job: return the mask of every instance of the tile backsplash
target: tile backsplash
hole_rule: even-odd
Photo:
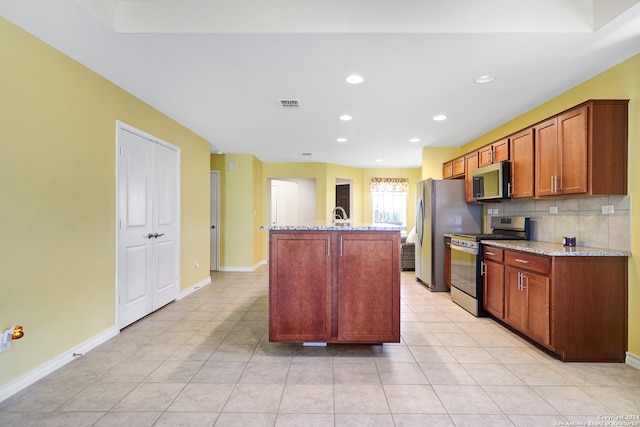
[[[562,243],[562,236],[576,236],[578,246],[614,249],[631,251],[631,196],[626,196],[608,196],[587,198],[515,201],[507,201],[485,204],[484,208],[485,220],[485,232],[490,232],[490,216],[519,215],[531,217],[531,240],[545,242]],[[614,214],[603,214],[603,206],[613,206]],[[550,213],[553,208],[557,208],[557,213]]]

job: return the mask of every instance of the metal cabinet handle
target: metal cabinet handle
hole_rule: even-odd
[[[330,257],[331,240],[331,236],[328,236],[327,239],[328,243],[327,244],[327,257]]]
[[[488,252],[484,252],[488,255],[495,256],[496,254],[492,252],[486,251]]]
[[[515,259],[516,262],[527,264],[529,263],[529,261],[520,259]]]
[[[151,239],[155,236],[154,235],[153,233],[148,233],[147,237],[146,235],[145,237],[149,239]]]
[[[521,290],[523,290],[527,289],[528,283],[528,277],[522,273]],[[524,284],[526,278],[526,281],[527,285]]]
[[[521,273],[519,272],[517,272],[517,285],[519,292],[521,289]]]
[[[486,265],[484,261],[481,261],[480,275],[484,276],[486,272]]]
[[[164,233],[160,234],[156,233],[152,236],[155,238],[159,238],[158,237],[164,236]]]

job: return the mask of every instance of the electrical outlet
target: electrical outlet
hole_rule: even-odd
[[[2,352],[10,350],[11,346],[11,339],[12,330],[10,329],[6,329],[0,336],[0,352]]]
[[[499,210],[498,208],[494,208],[493,213],[497,215],[498,213],[499,215]]]
[[[606,205],[602,206],[602,214],[614,214],[614,206],[612,205]]]
[[[494,214],[493,213],[493,209],[492,208],[488,208],[487,210],[487,214],[490,215]]]
[[[558,208],[557,206],[553,206],[549,208],[549,213],[553,214],[557,214],[558,212]]]

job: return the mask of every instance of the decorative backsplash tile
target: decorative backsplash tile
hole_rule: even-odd
[[[562,236],[575,236],[579,246],[625,250],[631,251],[631,196],[605,196],[601,197],[552,200],[505,201],[498,203],[485,204],[485,232],[490,232],[490,217],[505,215],[522,215],[531,217],[531,239],[536,241],[556,243],[562,243]],[[614,214],[602,214],[603,206],[613,206]],[[550,209],[557,207],[557,213],[550,213]],[[499,212],[490,215],[486,214],[490,208],[492,212]]]

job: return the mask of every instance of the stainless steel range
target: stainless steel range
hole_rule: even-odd
[[[481,269],[482,261],[482,240],[530,240],[530,218],[522,216],[499,216],[501,217],[491,217],[492,234],[456,234],[451,237],[451,297],[453,301],[477,317],[487,315],[483,307],[483,278]]]

